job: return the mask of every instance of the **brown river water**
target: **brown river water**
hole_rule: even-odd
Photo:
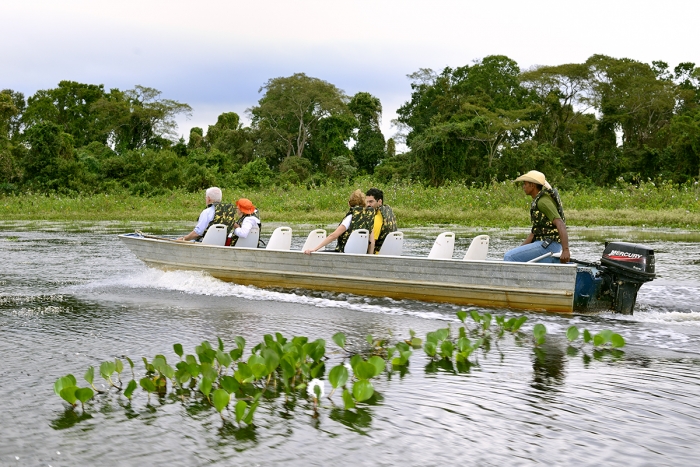
[[[362,351],[367,334],[398,340],[458,324],[459,306],[302,291],[265,290],[225,283],[197,272],[165,272],[147,268],[115,236],[138,228],[144,232],[182,234],[192,226],[180,224],[70,224],[1,221],[0,226],[0,466],[265,465],[624,465],[629,466],[694,465],[700,457],[700,233],[668,229],[570,229],[572,256],[581,260],[598,261],[606,240],[632,241],[654,247],[658,279],[641,287],[634,316],[603,313],[567,316],[527,312],[523,333],[529,337],[536,322],[547,326],[547,342],[538,350],[527,340],[504,336],[476,355],[477,364],[462,372],[431,362],[422,350],[415,350],[407,371],[386,373],[375,380],[376,397],[352,410],[344,410],[340,394],[322,400],[317,417],[305,393],[262,400],[252,427],[224,422],[213,408],[168,396],[150,399],[139,388],[130,404],[114,390],[87,403],[85,412],[70,409],[53,391],[54,380],[71,372],[80,382],[87,368],[126,354],[134,360],[137,380],[145,372],[140,358],[163,354],[174,361],[173,343],[181,343],[188,354],[204,339],[214,343],[219,336],[230,348],[235,335],[246,337],[249,347],[276,332],[327,340],[328,369],[344,358],[330,338],[334,333],[345,332],[351,350]],[[448,225],[406,230],[405,254],[426,256],[439,231],[451,230],[457,234],[456,258],[464,254],[472,237],[485,232],[491,236],[489,259],[498,259],[526,235],[524,230],[477,230]],[[627,344],[619,354],[569,347],[564,333],[571,324],[596,332],[607,328],[625,337]],[[291,226],[298,232],[292,248],[299,248],[312,226]],[[519,312],[492,308],[493,315],[516,316]],[[98,389],[105,382],[96,375]]]

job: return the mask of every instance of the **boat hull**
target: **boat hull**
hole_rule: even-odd
[[[499,307],[568,313],[573,312],[577,269],[575,265],[510,263],[498,261],[470,261],[367,255],[359,255],[318,252],[308,256],[299,251],[283,251],[249,248],[235,248],[188,243],[156,238],[147,238],[134,234],[126,234],[119,237],[134,254],[148,265],[163,270],[181,270],[204,271],[221,280],[265,288],[303,289],[402,299],[407,299],[489,307]]]

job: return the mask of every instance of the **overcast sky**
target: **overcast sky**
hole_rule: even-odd
[[[410,98],[410,82],[405,76],[421,68],[439,69],[466,65],[487,55],[502,54],[516,60],[523,70],[532,66],[582,62],[595,53],[644,61],[663,60],[672,66],[688,61],[700,64],[700,40],[697,36],[700,0],[631,1],[625,0],[493,0],[487,1],[415,0],[247,0],[206,0],[192,1],[170,0],[3,0],[0,7],[0,88],[23,92],[27,98],[40,89],[54,88],[63,79],[125,90],[141,84],[162,91],[162,97],[190,104],[195,112],[190,120],[180,119],[179,133],[187,138],[193,125],[207,129],[222,112],[235,111],[247,122],[245,110],[258,102],[260,88],[268,79],[300,72],[332,83],[350,95],[363,90],[380,98],[384,108],[382,129],[388,138],[396,131],[390,126],[396,110]]]

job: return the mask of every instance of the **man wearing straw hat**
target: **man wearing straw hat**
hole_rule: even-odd
[[[523,181],[523,191],[532,197],[530,212],[532,227],[531,232],[522,244],[518,247],[507,251],[504,256],[504,261],[526,262],[549,253],[555,254],[561,252],[560,259],[550,256],[538,261],[553,263],[559,262],[566,263],[570,261],[570,255],[567,232],[562,204],[557,190],[552,188],[545,178],[543,173],[533,170],[517,178],[516,182]]]

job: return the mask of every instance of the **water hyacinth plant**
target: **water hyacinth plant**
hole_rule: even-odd
[[[312,405],[315,418],[325,391],[325,381],[329,382],[332,389],[327,397],[332,400],[334,393],[340,389],[345,410],[355,409],[359,404],[371,403],[376,392],[374,384],[377,378],[396,369],[403,371],[409,366],[414,349],[422,348],[430,361],[449,371],[468,370],[470,365],[477,364],[478,351],[488,352],[490,340],[503,337],[507,332],[516,337],[523,335],[519,329],[528,319],[523,316],[509,318],[495,316],[496,329],[492,328],[493,318],[491,314],[464,310],[456,314],[462,325],[454,332],[450,326],[426,333],[425,339],[419,339],[411,329],[408,339],[391,342],[391,337],[378,339],[368,335],[359,353],[351,353],[344,333],[333,334],[332,340],[345,354],[342,361],[331,368],[326,377],[326,341],[322,339],[311,340],[302,336],[287,338],[280,333],[263,335],[263,341],[252,347],[246,358],[246,340],[239,335],[234,338],[235,347],[228,351],[220,337],[214,347],[207,340],[196,346],[193,354],[186,354],[181,344],[173,344],[173,350],[178,360],[172,366],[164,354],[155,355],[152,360],[142,357],[143,369],[138,378],[132,360],[125,356],[101,363],[99,371],[107,386],[107,390],[98,390],[94,384],[95,369],[90,365],[84,377],[90,387],[81,388],[72,374],[57,378],[53,391],[74,409],[79,401],[84,412],[86,403],[98,395],[114,392],[123,395],[130,403],[139,387],[146,393],[149,407],[152,395],[162,402],[169,391],[183,403],[193,403],[211,405],[225,422],[234,420],[238,424],[252,425],[261,397],[306,397]],[[592,344],[595,349],[616,349],[626,344],[620,335],[606,330],[593,335],[587,330],[583,330],[583,342]],[[533,328],[533,342],[536,352],[545,341],[546,328],[538,322]],[[122,359],[127,361],[131,369],[131,380],[124,386],[121,377],[124,367]],[[565,332],[569,342],[575,341],[582,333],[573,325]],[[466,322],[470,316],[475,326],[470,329]]]

